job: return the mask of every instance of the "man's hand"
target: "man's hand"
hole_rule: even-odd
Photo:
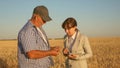
[[[53,56],[57,56],[59,53],[60,49],[61,48],[57,46],[55,47],[51,47],[50,51],[50,55]]]

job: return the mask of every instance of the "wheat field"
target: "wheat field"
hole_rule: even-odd
[[[115,37],[113,38],[89,38],[89,39],[93,53],[93,56],[92,57],[88,59],[88,64],[89,68],[120,68],[120,37]],[[17,58],[17,40],[1,40],[0,43],[0,68],[18,68],[17,65],[18,65],[17,61],[18,63]],[[61,39],[53,39],[49,40],[49,41],[52,47],[53,46],[59,46],[61,47],[61,51],[59,55],[55,57],[53,57],[55,63],[54,67],[50,67],[53,68],[65,68],[65,59],[64,61],[65,57],[62,54],[63,44],[63,40]]]

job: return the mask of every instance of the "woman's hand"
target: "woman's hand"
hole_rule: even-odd
[[[69,49],[68,48],[64,48],[63,51],[64,56],[65,55],[69,55]]]
[[[70,54],[69,53],[68,58],[73,59],[75,59],[77,56],[74,54]]]

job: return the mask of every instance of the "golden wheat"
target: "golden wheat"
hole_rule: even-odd
[[[120,64],[119,66],[120,62],[120,39],[119,37],[117,38],[92,38],[88,39],[90,40],[91,47],[93,52],[93,54],[92,58],[89,58],[88,60],[88,64],[89,68],[120,68]],[[17,40],[9,40],[7,41],[0,41],[0,68],[17,68],[18,63],[16,62],[18,62],[17,59]],[[50,67],[53,68],[65,68],[65,58],[62,53],[63,45],[63,41],[62,39],[56,40],[52,39],[54,40],[49,40],[52,47],[53,46],[60,46],[61,48],[60,54],[56,57],[53,57],[55,63],[54,67]]]

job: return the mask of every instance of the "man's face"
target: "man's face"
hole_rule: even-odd
[[[47,22],[45,21],[39,16],[37,18],[37,24],[38,22],[40,27],[41,26]]]

